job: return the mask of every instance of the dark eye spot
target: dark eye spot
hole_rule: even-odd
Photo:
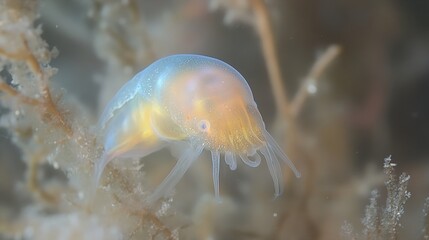
[[[205,132],[209,131],[210,127],[210,125],[209,121],[205,120],[201,120],[198,124],[198,127],[200,131]]]

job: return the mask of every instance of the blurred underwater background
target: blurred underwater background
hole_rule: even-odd
[[[311,1],[289,0],[69,0],[0,0],[0,239],[302,239],[429,239],[429,183],[429,107],[429,1],[373,0],[319,0]],[[94,200],[95,204],[90,204],[93,167],[102,151],[93,134],[96,123],[105,105],[125,82],[158,58],[179,53],[194,53],[218,58],[236,68],[247,79],[267,128],[303,175],[297,179],[286,165],[281,163],[285,188],[282,195],[274,199],[273,181],[265,164],[253,169],[241,162],[234,172],[222,161],[220,168],[220,192],[223,202],[218,204],[214,198],[210,156],[206,152],[182,178],[171,195],[151,207],[145,207],[142,200],[167,175],[177,160],[166,148],[139,160],[117,160],[108,165]]]

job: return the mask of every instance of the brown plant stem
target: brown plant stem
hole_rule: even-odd
[[[273,31],[268,10],[263,0],[251,0],[250,3],[255,15],[255,26],[258,34],[261,41],[263,53],[269,77],[271,84],[271,88],[274,95],[275,102],[278,116],[279,115],[285,118],[287,117],[289,108],[289,101],[287,97],[286,89],[284,85],[282,76],[279,64],[275,40]]]
[[[106,170],[104,171],[110,171],[113,176],[114,181],[119,181],[119,182],[124,190],[130,193],[133,193],[133,190],[132,183],[130,183],[121,171],[117,168],[111,164],[106,166]]]
[[[26,104],[36,106],[42,104],[39,100],[28,97],[24,95],[23,95],[15,89],[9,85],[3,82],[0,82],[0,91],[1,91],[9,95],[18,99],[18,101],[20,101]]]
[[[142,209],[144,210],[135,210],[130,208],[125,204],[122,201],[116,194],[113,194],[114,199],[126,209],[131,215],[139,217],[142,221],[147,220],[151,221],[159,230],[159,232],[163,233],[166,238],[172,240],[170,239],[174,239],[173,234],[173,233],[156,215],[149,211]],[[154,234],[158,236],[158,233]]]
[[[42,96],[42,100],[32,98],[24,95],[18,91],[3,82],[0,83],[0,90],[12,96],[17,98],[24,103],[31,105],[40,107],[42,111],[42,117],[46,117],[52,121],[66,132],[67,136],[70,137],[73,135],[73,131],[71,127],[67,121],[65,117],[58,108],[52,97],[48,84],[48,82],[38,61],[34,54],[31,51],[28,45],[28,43],[25,37],[21,36],[24,48],[18,52],[12,53],[6,51],[0,48],[0,55],[5,56],[6,58],[18,61],[24,61],[28,67],[38,79],[39,90]]]
[[[301,85],[291,104],[290,111],[290,115],[294,118],[298,116],[301,111],[303,105],[309,94],[307,87],[311,84],[316,84],[316,83],[327,68],[338,55],[340,54],[341,50],[340,46],[336,45],[331,45],[317,60],[311,68],[304,81]]]
[[[29,161],[28,172],[27,185],[28,189],[32,192],[39,198],[45,202],[52,204],[57,204],[59,200],[58,198],[59,197],[54,194],[48,192],[41,187],[39,183],[38,176],[38,168],[41,161],[44,158],[45,154],[42,150],[38,152],[33,154]]]

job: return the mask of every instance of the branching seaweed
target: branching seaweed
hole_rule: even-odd
[[[429,204],[429,198],[428,196],[425,200],[423,210],[423,225],[424,223],[422,230],[422,239],[426,240],[429,239]]]
[[[358,235],[354,234],[349,223],[345,223],[343,227],[343,235],[347,240],[351,236],[355,239],[378,240],[386,239],[389,240],[393,240],[398,239],[399,230],[401,227],[400,220],[404,213],[404,207],[407,201],[411,197],[411,193],[407,189],[410,178],[411,177],[403,172],[397,179],[394,169],[396,164],[391,162],[391,158],[390,156],[384,159],[384,173],[386,178],[385,182],[385,186],[387,190],[386,202],[384,207],[378,206],[378,202],[379,194],[377,190],[371,192],[370,202],[365,210],[365,214],[361,221],[363,226],[362,233]]]
[[[67,224],[72,236],[83,239],[78,236],[95,239],[118,239],[121,234],[118,229],[123,230],[144,224],[153,224],[156,231],[162,232],[165,237],[171,239],[174,234],[165,227],[159,217],[149,211],[143,214],[126,211],[126,204],[118,204],[114,196],[126,193],[127,196],[142,194],[140,189],[135,186],[141,177],[139,173],[125,175],[123,171],[114,166],[109,166],[107,170],[111,176],[106,183],[118,182],[121,187],[101,192],[102,197],[95,199],[98,205],[91,205],[90,182],[93,162],[100,156],[100,149],[90,129],[89,116],[86,109],[76,101],[65,101],[50,85],[51,78],[56,73],[56,69],[50,66],[50,60],[58,54],[56,48],[50,49],[48,44],[43,40],[41,26],[33,26],[38,16],[36,1],[24,0],[0,0],[0,66],[3,74],[0,80],[0,93],[1,105],[9,111],[0,117],[0,126],[8,129],[12,139],[21,149],[23,161],[28,165],[26,183],[27,189],[33,197],[34,202],[25,207],[23,214],[17,220],[6,225],[2,221],[0,234],[28,239],[57,239],[60,228],[56,225]],[[67,177],[67,182],[59,181],[53,185],[44,177],[41,170],[45,167],[47,162],[54,170],[64,172]],[[119,224],[114,220],[103,217],[115,213],[115,218],[124,220]],[[54,215],[46,215],[45,209],[56,210]],[[120,205],[120,211],[115,208],[104,208],[115,204]],[[13,231],[7,226],[14,226]],[[53,231],[44,231],[49,228]]]

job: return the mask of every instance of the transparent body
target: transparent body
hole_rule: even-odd
[[[274,182],[275,195],[279,195],[282,190],[282,174],[278,159],[284,161],[299,178],[300,174],[267,131],[250,89],[242,75],[229,65],[217,59],[198,55],[173,55],[158,60],[139,73],[122,87],[106,107],[100,119],[99,128],[105,151],[102,158],[96,163],[94,177],[96,186],[107,163],[116,158],[143,157],[155,151],[178,143],[185,144],[185,149],[181,152],[176,164],[170,173],[147,199],[147,203],[153,203],[174,188],[187,170],[198,158],[204,150],[211,151],[215,194],[219,200],[219,170],[221,155],[232,171],[237,168],[237,158],[252,167],[258,167],[263,155]]]

